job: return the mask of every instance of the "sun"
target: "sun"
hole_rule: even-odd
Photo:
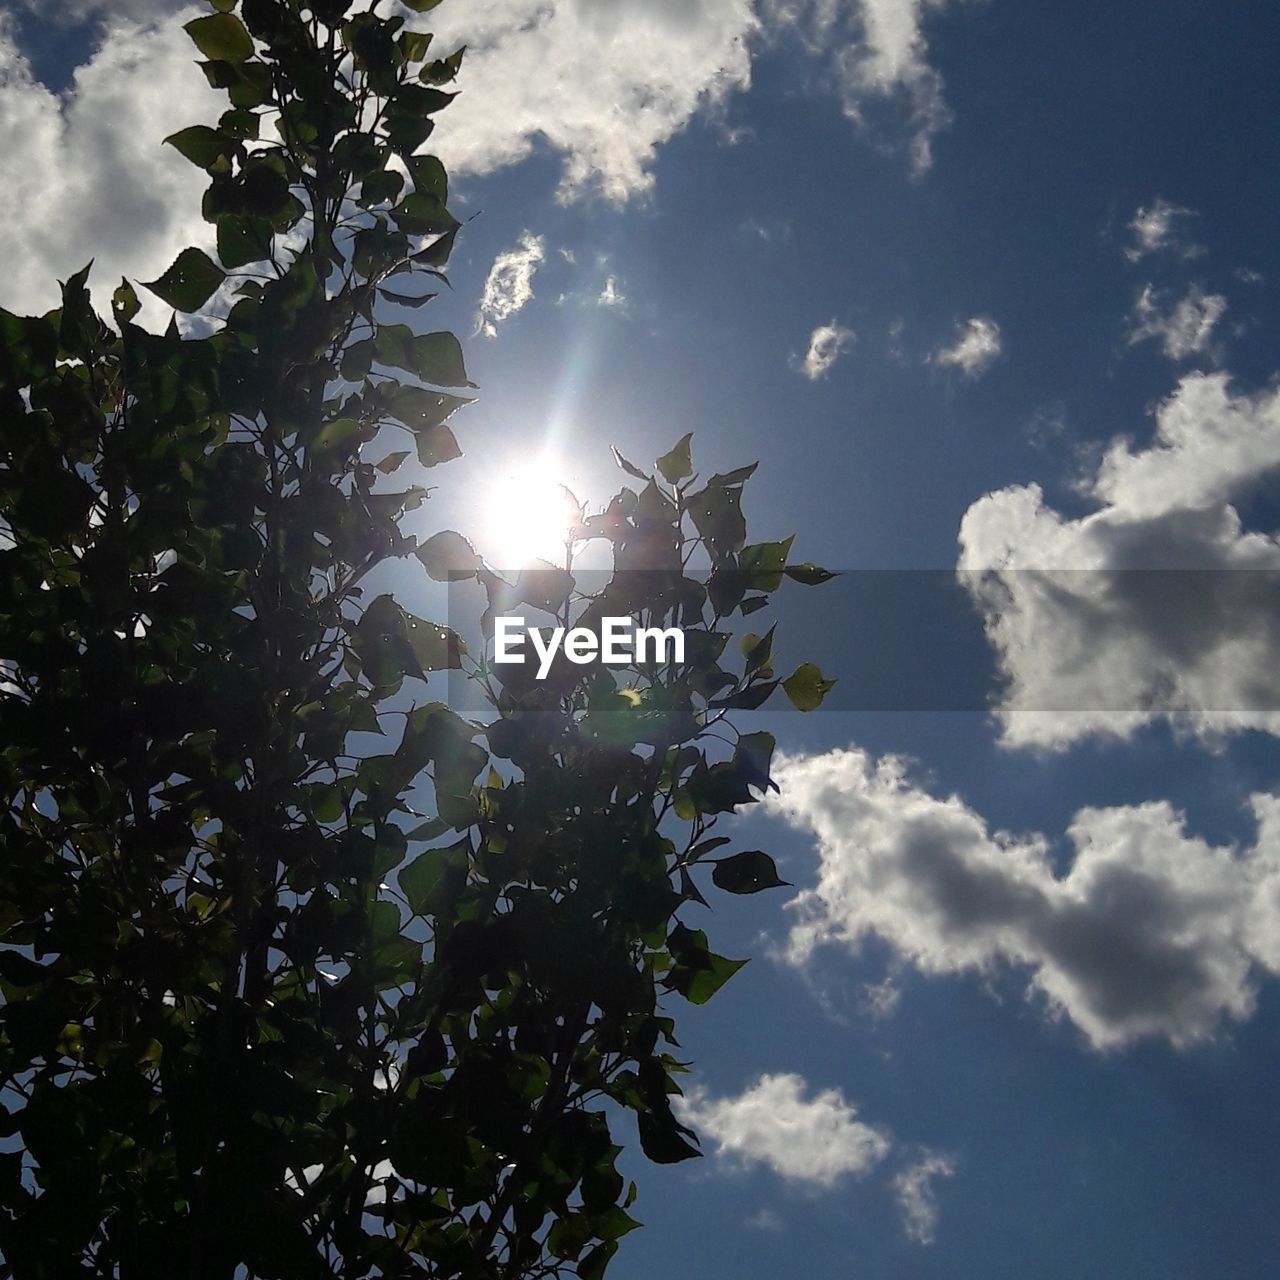
[[[579,517],[579,511],[562,478],[565,472],[552,458],[533,457],[513,467],[495,483],[488,497],[487,540],[495,557],[494,564],[498,570],[518,570],[536,558],[562,564],[569,535]]]

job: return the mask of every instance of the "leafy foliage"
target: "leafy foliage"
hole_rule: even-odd
[[[790,542],[747,545],[740,498],[750,467],[697,484],[687,437],[627,489],[573,533],[610,542],[617,571],[603,592],[583,597],[570,571],[546,565],[516,584],[530,602],[589,620],[610,610],[687,628],[692,658],[681,670],[639,665],[624,688],[601,669],[563,667],[543,686],[497,676],[447,628],[414,616],[388,594],[364,602],[369,575],[388,559],[418,556],[429,575],[500,583],[462,536],[445,530],[419,544],[398,523],[428,495],[395,479],[411,457],[430,468],[459,454],[450,422],[471,387],[457,340],[385,320],[385,307],[426,305],[417,281],[441,281],[457,229],[440,163],[422,153],[460,56],[429,60],[430,34],[342,0],[216,0],[189,28],[206,76],[231,102],[216,126],[185,128],[168,141],[210,176],[204,206],[220,260],[190,248],[149,289],[182,312],[218,299],[226,319],[204,339],[143,330],[132,285],[115,290],[110,324],[92,310],[83,271],[64,284],[60,309],[35,319],[0,312],[0,923],[0,1274],[16,1276],[499,1277],[602,1273],[634,1221],[610,1125],[629,1110],[650,1159],[673,1162],[697,1153],[670,1105],[680,1070],[666,993],[704,1003],[739,969],[678,918],[707,862],[714,886],[747,894],[782,883],[766,853],[705,856],[727,842],[710,828],[770,785],[771,737],[757,732],[713,753],[734,709],[758,707],[775,689],[771,631],[728,662],[726,618],[758,609],[786,575],[819,582],[825,571],[786,563]],[[437,673],[462,667],[490,692],[493,720],[474,724],[422,692]],[[782,684],[797,705],[816,705],[829,683],[806,665]],[[705,585],[685,573],[700,546],[712,570]],[[412,437],[370,465],[364,448]]]

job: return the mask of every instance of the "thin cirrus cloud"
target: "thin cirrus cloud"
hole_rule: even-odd
[[[933,357],[935,363],[942,366],[957,368],[967,377],[976,378],[986,371],[1002,353],[1003,347],[1001,331],[998,324],[989,318],[973,317],[960,326],[952,344],[938,350]]]
[[[1204,293],[1200,286],[1192,286],[1184,296],[1171,306],[1149,283],[1140,292],[1134,306],[1128,340],[1131,345],[1146,341],[1156,341],[1169,359],[1179,361],[1205,353],[1209,346],[1215,327],[1227,309],[1227,300],[1221,295]]]
[[[1123,738],[1158,720],[1210,740],[1248,729],[1280,734],[1280,538],[1244,526],[1239,505],[1280,472],[1280,392],[1236,393],[1226,372],[1188,374],[1157,409],[1155,437],[1145,448],[1115,440],[1079,490],[1095,509],[1079,517],[1064,516],[1050,506],[1038,484],[1017,485],[989,493],[970,506],[961,521],[958,568],[980,611],[1004,684],[996,712],[1005,746],[1062,749],[1092,734]]]
[[[532,279],[545,257],[545,239],[525,231],[515,247],[499,254],[492,265],[485,282],[477,318],[477,332],[491,338],[496,337],[499,326],[521,310],[533,297]]]
[[[818,881],[788,905],[795,917],[784,954],[795,965],[805,967],[821,947],[857,952],[868,936],[888,944],[900,961],[927,975],[1019,972],[1051,1017],[1069,1019],[1096,1049],[1116,1049],[1151,1037],[1179,1047],[1210,1039],[1225,1021],[1251,1016],[1260,979],[1280,971],[1280,796],[1254,795],[1257,841],[1244,850],[1212,845],[1187,832],[1182,816],[1165,802],[1078,811],[1066,832],[1073,854],[1066,872],[1055,873],[1045,836],[999,833],[957,796],[938,797],[912,781],[905,761],[851,748],[782,760],[777,773],[782,792],[767,803],[790,824],[817,837]]]
[[[818,326],[812,332],[807,350],[803,358],[793,359],[793,366],[812,382],[824,377],[855,340],[855,332],[834,320]]]

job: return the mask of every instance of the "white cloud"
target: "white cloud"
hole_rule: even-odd
[[[1223,296],[1214,294],[1207,295],[1197,286],[1192,286],[1184,297],[1170,308],[1149,283],[1140,292],[1134,306],[1129,341],[1130,345],[1149,340],[1158,340],[1166,357],[1175,361],[1205,352],[1215,326],[1226,310],[1227,302]]]
[[[955,1164],[950,1157],[937,1152],[925,1151],[917,1161],[897,1174],[893,1180],[893,1189],[908,1239],[923,1245],[933,1243],[939,1216],[934,1185],[935,1180],[954,1176]]]
[[[856,337],[852,330],[841,325],[834,319],[827,324],[817,326],[812,333],[807,351],[802,360],[793,363],[799,372],[811,380],[817,380],[825,376],[841,355],[845,353]]]
[[[183,125],[214,119],[225,98],[209,88],[192,64],[194,48],[176,20],[155,26],[115,18],[106,26],[100,45],[90,61],[76,70],[73,85],[65,95],[55,95],[33,78],[29,64],[15,44],[11,25],[0,21],[0,165],[0,257],[6,268],[0,287],[0,305],[19,311],[41,311],[57,304],[56,278],[65,278],[95,256],[93,283],[100,306],[122,276],[153,280],[184,246],[210,240],[198,209],[207,178],[161,140]],[[157,300],[148,313],[154,317],[164,311]]]
[[[750,84],[750,40],[758,27],[751,0],[612,0],[607,5],[576,0],[473,0],[444,6],[430,15],[440,47],[469,46],[458,87],[463,91],[442,118],[438,142],[441,158],[456,172],[487,173],[526,158],[540,141],[563,156],[562,198],[594,193],[619,203],[653,186],[651,168],[658,147],[684,128],[700,110],[713,109]]]
[[[693,1089],[676,1103],[680,1118],[716,1143],[719,1155],[744,1166],[765,1165],[786,1179],[829,1189],[843,1176],[865,1174],[882,1160],[892,1145],[887,1134],[860,1121],[855,1107],[837,1089],[827,1089],[806,1098],[807,1084],[798,1074],[766,1074],[736,1097],[713,1098],[701,1089]]]
[[[1129,225],[1132,241],[1124,254],[1135,263],[1148,254],[1163,251],[1172,251],[1188,258],[1196,256],[1202,251],[1188,238],[1187,223],[1196,216],[1194,211],[1171,203],[1158,197],[1150,206],[1139,207]]]
[[[545,257],[545,240],[526,231],[515,248],[499,254],[492,265],[484,286],[477,322],[477,331],[491,338],[496,336],[498,326],[520,311],[533,297],[532,278]]]
[[[1069,1018],[1098,1049],[1115,1048],[1152,1036],[1181,1047],[1211,1037],[1225,1019],[1241,1020],[1252,1014],[1259,975],[1280,971],[1280,796],[1253,796],[1258,838],[1245,850],[1210,845],[1187,832],[1182,817],[1165,802],[1077,812],[1066,834],[1074,853],[1066,872],[1055,875],[1044,836],[997,833],[958,797],[938,798],[910,781],[904,761],[849,749],[783,760],[776,772],[782,792],[767,803],[791,822],[817,836],[818,883],[789,904],[796,917],[785,954],[803,966],[820,946],[836,946],[855,952],[866,937],[878,937],[923,974],[990,973],[1009,966],[1028,975],[1028,989],[1043,998],[1051,1014]]]
[[[620,289],[615,276],[609,275],[606,279],[605,284],[597,300],[599,305],[609,308],[625,308],[627,300],[626,296]]]
[[[1245,727],[1280,733],[1276,673],[1280,668],[1280,538],[1244,529],[1235,504],[1280,469],[1280,391],[1235,396],[1225,373],[1187,375],[1157,411],[1155,439],[1143,449],[1116,440],[1080,490],[1097,509],[1073,520],[1047,506],[1039,485],[1015,486],[985,495],[961,519],[959,568],[981,609],[1006,682],[998,713],[1007,746],[1062,747],[1090,733],[1125,735],[1157,719],[1212,737]]]
[[[1002,351],[1001,333],[998,324],[989,318],[973,317],[958,328],[955,341],[934,354],[936,364],[958,368],[968,377],[977,378],[998,358]]]
[[[937,133],[949,124],[951,116],[943,97],[941,76],[929,65],[922,23],[926,9],[944,9],[947,0],[858,0],[842,5],[835,0],[765,0],[764,11],[775,27],[789,27],[799,32],[812,51],[824,58],[847,117],[860,125],[869,125],[868,113],[882,107],[900,105],[906,113],[913,169],[922,173],[932,165],[932,142]]]

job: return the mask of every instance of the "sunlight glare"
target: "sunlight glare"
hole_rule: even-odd
[[[578,515],[573,499],[563,482],[564,470],[546,458],[534,458],[502,477],[491,491],[488,514],[489,540],[497,558],[494,563],[499,570],[521,568],[534,559],[543,559],[559,565],[564,562],[566,541]]]

